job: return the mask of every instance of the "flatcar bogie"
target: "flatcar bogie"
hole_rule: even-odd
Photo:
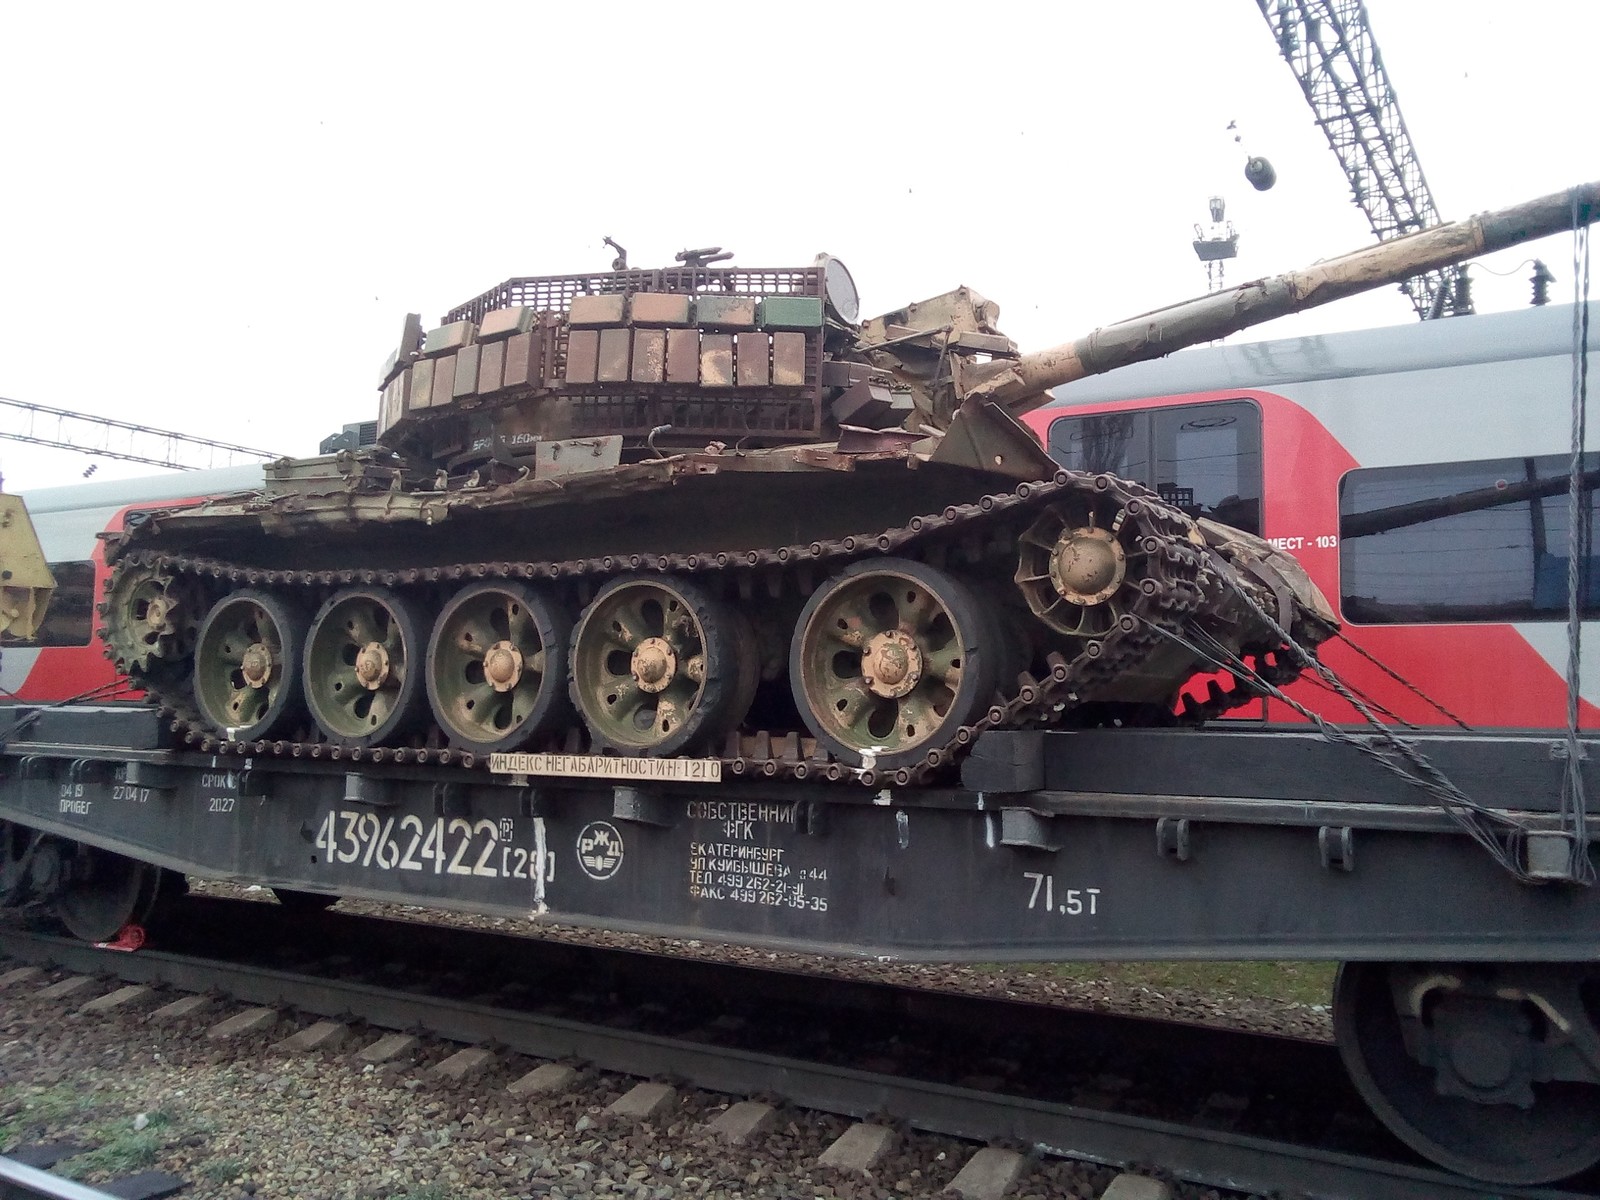
[[[1409,964],[1354,962],[1341,966],[1333,995],[1336,1040],[1349,1073],[1368,1104],[1399,1137],[1428,1158],[1468,1176],[1499,1184],[1530,1185],[1566,1179],[1600,1163],[1600,969],[1593,964]]]

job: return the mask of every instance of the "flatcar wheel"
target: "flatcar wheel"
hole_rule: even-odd
[[[427,692],[433,715],[454,746],[482,752],[512,751],[562,722],[569,712],[565,683],[571,624],[563,608],[523,584],[494,582],[472,585],[450,599],[434,624],[427,659]]]
[[[708,591],[686,580],[670,577],[622,577],[604,587],[584,611],[573,634],[570,675],[570,695],[597,746],[630,754],[667,755],[708,745],[744,716],[733,711],[747,692],[740,664],[742,632],[733,613]]]
[[[81,847],[79,854],[70,861],[71,877],[64,881],[55,894],[53,904],[57,916],[72,935],[84,941],[101,942],[113,939],[126,925],[141,923],[152,909],[159,894],[162,873],[159,868],[104,851]]]
[[[1600,1162],[1600,1085],[1592,1082],[1600,1068],[1599,1012],[1592,967],[1511,965],[1416,967],[1402,964],[1348,963],[1341,965],[1334,993],[1335,1037],[1347,1070],[1368,1105],[1393,1133],[1425,1157],[1460,1174],[1499,1185],[1533,1185],[1565,1179]]]
[[[305,621],[301,613],[270,594],[247,589],[225,597],[212,606],[200,628],[195,651],[194,692],[197,708],[208,723],[239,741],[273,737],[298,716],[302,686],[300,664]]]
[[[791,646],[790,675],[796,706],[810,730],[833,754],[850,765],[891,769],[912,765],[954,736],[957,728],[976,719],[993,696],[996,669],[1003,656],[991,642],[998,630],[965,583],[941,571],[907,559],[878,559],[852,565],[818,589],[802,611]]]
[[[318,612],[307,635],[303,681],[307,704],[317,725],[329,739],[344,746],[358,748],[381,745],[411,730],[426,713],[426,695],[423,681],[427,624],[417,606],[407,598],[385,589],[351,588],[334,593]]]

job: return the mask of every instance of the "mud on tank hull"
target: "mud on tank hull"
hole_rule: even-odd
[[[907,783],[936,780],[985,728],[1171,718],[1178,691],[1223,652],[1244,659],[1271,683],[1290,680],[1304,661],[1282,635],[1310,647],[1336,628],[1326,604],[1294,561],[1247,534],[1187,516],[1138,484],[1061,470],[1032,482],[931,461],[900,444],[847,453],[830,445],[682,453],[575,474],[437,491],[380,452],[280,465],[271,493],[145,516],[109,551],[116,567],[104,609],[107,653],[154,696],[191,743],[208,750],[472,764],[495,752],[522,750],[717,757],[729,773]],[[1237,678],[1182,715],[1212,716],[1261,694]]]

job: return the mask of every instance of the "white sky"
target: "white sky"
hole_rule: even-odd
[[[4,9],[0,108],[6,115],[0,198],[0,396],[304,455],[326,434],[377,412],[376,375],[410,310],[435,323],[446,309],[511,275],[607,269],[615,236],[638,267],[665,264],[682,247],[723,244],[745,265],[805,265],[822,248],[846,261],[872,314],[966,283],[1002,305],[1002,327],[1028,350],[1205,290],[1190,244],[1211,193],[1223,192],[1242,241],[1230,281],[1298,267],[1370,242],[1366,224],[1253,0],[1060,0],[1056,3],[500,4],[11,4]],[[1582,0],[1367,0],[1372,24],[1436,200],[1447,219],[1530,198],[1600,175],[1589,136],[1600,5]],[[11,490],[75,482],[93,461],[102,480],[151,469],[0,440],[0,467]],[[1474,273],[1480,311],[1527,303],[1526,258],[1540,254],[1557,274],[1556,299],[1571,297],[1570,236],[1488,260],[1507,280]],[[1391,289],[1241,335],[1283,336],[1412,320],[1408,302]],[[1231,119],[1278,169],[1278,187],[1259,195],[1242,180],[1243,153],[1223,130]]]

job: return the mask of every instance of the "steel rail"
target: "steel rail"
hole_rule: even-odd
[[[20,961],[195,992],[219,990],[244,1003],[285,1006],[323,1017],[354,1017],[381,1028],[427,1031],[446,1040],[493,1045],[534,1057],[581,1059],[603,1070],[643,1077],[668,1076],[703,1089],[740,1095],[774,1094],[799,1107],[856,1117],[885,1116],[922,1131],[980,1141],[1016,1140],[1045,1153],[1117,1166],[1155,1163],[1188,1182],[1252,1192],[1284,1191],[1312,1198],[1388,1200],[1482,1200],[1485,1185],[1433,1169],[1284,1144],[1256,1138],[731,1048],[348,982],[153,951],[120,954],[61,937],[0,929],[0,953]],[[1554,1189],[1496,1189],[1494,1195],[1535,1200],[1581,1200],[1583,1195]]]
[[[0,1156],[0,1200],[116,1200],[112,1194],[24,1164],[8,1157]]]

